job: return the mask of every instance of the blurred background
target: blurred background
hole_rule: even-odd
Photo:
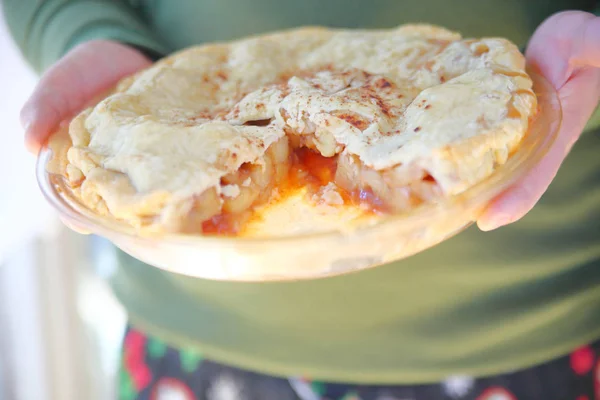
[[[0,127],[1,131],[0,166],[0,400],[98,400],[113,399],[113,389],[119,360],[118,351],[124,329],[125,315],[105,284],[105,278],[113,272],[114,262],[111,248],[100,238],[75,234],[62,226],[41,195],[35,179],[35,157],[25,151],[19,121],[19,110],[36,84],[37,76],[25,63],[10,38],[0,13]]]

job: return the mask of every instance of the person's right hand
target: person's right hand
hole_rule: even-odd
[[[25,131],[25,142],[28,149],[36,154],[52,132],[57,128],[60,123],[74,116],[79,112],[96,96],[109,89],[121,79],[131,74],[150,65],[151,61],[140,52],[130,47],[114,42],[101,40],[86,42],[76,47],[44,73],[32,94],[21,110],[21,122]]]

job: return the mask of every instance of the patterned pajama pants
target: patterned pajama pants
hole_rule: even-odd
[[[264,375],[231,367],[203,358],[201,354],[189,349],[177,349],[170,347],[160,340],[130,328],[127,332],[124,342],[118,392],[120,400],[323,400],[576,400],[600,400],[600,342],[577,349],[566,356],[532,368],[492,377],[477,379],[465,376],[450,377],[443,382],[423,385],[359,385],[313,381],[296,378],[282,378]]]

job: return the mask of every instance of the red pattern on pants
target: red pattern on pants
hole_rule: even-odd
[[[420,385],[359,385],[325,382],[303,379],[274,377],[225,365],[206,359],[192,349],[177,349],[169,346],[158,338],[147,336],[134,329],[128,329],[123,345],[119,393],[119,399],[126,400],[295,400],[526,400],[600,400],[600,342],[578,348],[566,356],[535,367],[491,377],[473,378],[462,376],[451,377],[443,382]]]

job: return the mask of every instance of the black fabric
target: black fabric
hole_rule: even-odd
[[[124,342],[119,396],[120,400],[166,400],[170,399],[195,400],[590,400],[600,398],[600,342],[574,350],[568,355],[535,367],[491,377],[475,378],[461,376],[449,377],[446,381],[424,385],[369,386],[340,383],[312,381],[307,379],[275,377],[236,368],[205,359],[200,354],[188,349],[175,349],[157,338],[149,337],[134,329],[128,328]]]

